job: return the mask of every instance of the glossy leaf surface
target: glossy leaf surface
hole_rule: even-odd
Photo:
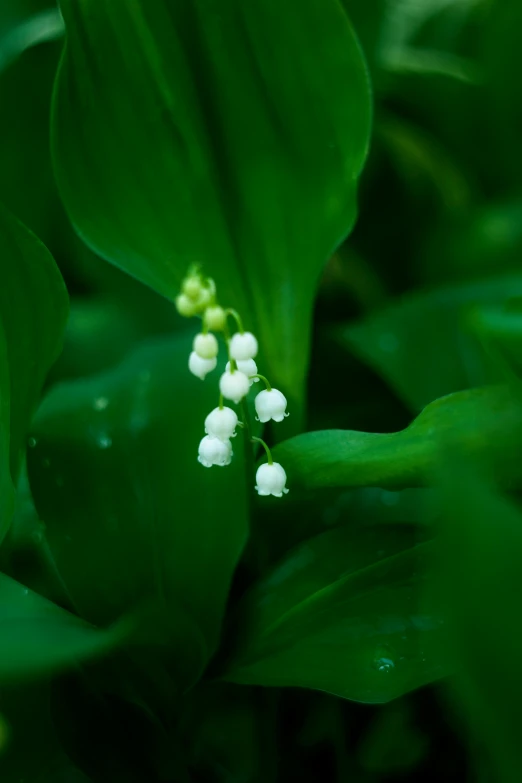
[[[310,539],[287,556],[266,579],[254,587],[246,597],[237,620],[237,647],[225,675],[226,679],[247,684],[308,687],[323,690],[357,701],[385,702],[444,675],[444,671],[429,649],[439,630],[440,618],[435,612],[421,607],[420,591],[429,569],[429,544],[415,546],[415,534],[410,527],[392,526],[384,528],[360,529],[340,528]]]
[[[210,654],[216,644],[230,580],[247,533],[245,478],[240,436],[234,442],[236,456],[230,467],[206,469],[196,462],[205,416],[217,403],[217,372],[204,383],[188,373],[187,361],[192,335],[187,338],[161,339],[144,344],[120,365],[100,375],[56,386],[42,405],[34,424],[32,447],[28,453],[28,469],[36,507],[47,528],[48,541],[60,572],[81,615],[96,623],[108,623],[147,600],[153,606],[153,625],[161,636],[163,626],[178,637],[184,634]]]
[[[68,297],[62,278],[50,253],[26,227],[0,205],[0,247],[2,282],[0,289],[0,453],[1,468],[0,489],[0,541],[5,533],[12,511],[12,491],[11,480],[16,483],[28,428],[47,373],[59,353],[68,310]]]
[[[79,661],[101,655],[109,651],[126,637],[123,625],[107,631],[97,629],[40,596],[4,574],[0,574],[0,680],[6,682],[38,676],[76,665]]]
[[[189,264],[200,261],[216,280],[224,303],[242,310],[258,331],[273,377],[296,397],[305,372],[313,296],[323,264],[354,224],[355,188],[366,155],[370,121],[370,101],[367,75],[361,51],[343,7],[335,0],[313,0],[305,5],[297,1],[259,0],[246,4],[237,0],[143,0],[111,6],[90,0],[80,3],[64,0],[62,7],[68,38],[55,92],[53,148],[57,178],[66,208],[80,235],[97,253],[172,299]]]
[[[483,453],[488,451],[488,438],[507,436],[522,425],[522,412],[509,391],[503,387],[485,387],[449,395],[433,402],[406,429],[396,433],[384,434],[337,430],[330,430],[306,433],[286,441],[274,449],[274,459],[282,463],[288,475],[288,486],[313,488],[371,486],[400,489],[428,484],[437,457],[437,449],[443,439],[457,440],[470,453]],[[513,464],[511,477],[522,478],[522,471]]]

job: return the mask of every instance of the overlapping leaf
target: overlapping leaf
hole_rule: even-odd
[[[174,296],[188,264],[200,261],[215,279],[225,302],[243,310],[259,333],[271,374],[293,396],[301,398],[314,293],[323,264],[354,223],[356,183],[367,151],[370,114],[369,88],[363,57],[345,12],[337,0],[313,0],[304,5],[296,0],[257,0],[246,4],[238,0],[143,0],[115,5],[65,0],[62,4],[68,39],[55,90],[53,148],[57,178],[68,213],[81,236],[95,251],[168,297]]]
[[[93,622],[106,624],[145,603],[152,608],[144,637],[176,639],[181,649],[184,643],[196,645],[190,663],[198,672],[217,644],[229,584],[247,534],[247,517],[244,462],[239,437],[234,442],[237,455],[230,467],[206,469],[196,461],[205,416],[217,403],[217,390],[209,377],[204,384],[187,371],[190,336],[146,343],[120,365],[100,375],[57,386],[47,397],[35,420],[28,460],[29,475],[37,509],[46,526],[48,540],[59,570],[79,613]]]
[[[486,453],[493,439],[504,440],[522,428],[522,409],[508,388],[500,387],[485,387],[447,396],[430,404],[406,429],[396,433],[384,434],[337,430],[330,430],[306,433],[285,441],[274,449],[274,458],[283,464],[288,475],[289,486],[310,488],[372,486],[398,489],[428,484],[437,458],[437,449],[442,440],[456,440],[467,453]],[[505,466],[507,478],[521,480],[522,472],[516,463]]]
[[[430,549],[428,544],[415,546],[415,531],[405,526],[367,529],[340,528],[310,539],[285,558],[268,577],[254,587],[246,597],[237,619],[237,646],[225,672],[225,679],[247,684],[308,687],[327,691],[356,701],[385,702],[444,675],[445,671],[430,649],[440,630],[441,620],[435,609],[422,606],[421,593],[429,572]]]
[[[0,246],[2,282],[0,289],[0,485],[0,540],[8,526],[12,509],[12,482],[16,483],[28,428],[48,370],[59,353],[68,310],[68,298],[64,283],[53,259],[41,242],[18,220],[0,205]]]

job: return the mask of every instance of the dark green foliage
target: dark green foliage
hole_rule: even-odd
[[[522,779],[521,729],[522,461],[522,318],[521,9],[513,0],[106,0],[22,0],[5,0],[0,9],[0,772],[1,783],[378,783],[429,780],[517,783]],[[215,281],[220,305],[236,309],[259,340],[258,370],[288,397],[289,419],[264,425],[253,422],[256,383],[242,406],[231,465],[207,469],[196,461],[206,415],[219,404],[218,380],[226,360],[222,340],[217,369],[203,381],[188,372],[187,359],[201,321],[180,319],[173,304],[191,264]],[[255,469],[267,460],[252,434],[263,437],[286,472],[290,495],[266,498],[255,493]]]

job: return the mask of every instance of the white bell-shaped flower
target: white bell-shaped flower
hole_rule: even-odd
[[[287,476],[285,471],[279,463],[275,462],[271,464],[267,463],[261,465],[256,472],[256,484],[255,488],[259,495],[265,496],[272,495],[278,497],[282,497],[283,493],[286,494],[290,491],[286,487]]]
[[[217,407],[209,413],[205,420],[205,431],[210,437],[217,438],[225,442],[236,435],[235,429],[238,424],[238,417],[234,410],[228,407]]]
[[[221,466],[226,466],[230,464],[233,455],[232,446],[229,440],[224,441],[217,438],[207,435],[200,441],[198,452],[198,460],[204,467],[210,467],[214,465]]]
[[[285,417],[289,415],[286,411],[287,403],[286,397],[277,389],[267,389],[260,392],[255,399],[255,408],[259,422],[266,423],[271,419],[277,422],[281,422]]]
[[[190,353],[188,365],[190,372],[201,379],[204,380],[207,374],[215,369],[217,365],[217,358],[207,359],[202,358],[194,351]]]
[[[259,382],[259,378],[253,376],[257,375],[257,367],[256,362],[252,359],[245,360],[237,360],[236,362],[238,370],[244,373],[249,379],[249,383],[251,387],[254,382]],[[230,369],[230,362],[227,362],[226,366],[226,370],[229,371]]]
[[[243,372],[236,370],[233,372],[227,371],[221,375],[219,385],[220,391],[224,398],[231,400],[237,404],[240,400],[248,394],[250,383],[248,377]]]
[[[240,332],[234,334],[230,341],[229,348],[230,357],[238,361],[241,360],[253,359],[257,355],[258,349],[258,343],[256,338],[251,332],[238,333]]]
[[[193,347],[194,352],[200,357],[204,359],[212,359],[216,357],[219,349],[218,342],[214,334],[210,333],[200,333],[194,338]]]

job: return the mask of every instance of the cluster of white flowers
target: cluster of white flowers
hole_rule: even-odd
[[[258,351],[258,342],[253,333],[244,331],[241,319],[235,311],[223,309],[217,302],[215,284],[211,279],[204,280],[197,268],[192,268],[182,284],[182,290],[175,303],[180,315],[187,317],[198,315],[202,317],[202,331],[194,338],[192,351],[188,363],[190,372],[202,380],[216,368],[219,345],[215,333],[222,333],[227,346],[228,361],[219,381],[220,398],[218,407],[211,411],[205,419],[205,435],[199,444],[198,461],[205,467],[230,465],[233,455],[231,439],[236,436],[236,426],[242,426],[234,409],[224,406],[224,399],[237,404],[242,403],[253,384],[262,380],[267,388],[257,394],[254,402],[258,421],[265,423],[271,420],[279,422],[289,415],[286,411],[287,401],[282,392],[272,388],[267,379],[258,373],[256,358]],[[281,464],[273,462],[270,451],[260,438],[251,438],[263,444],[269,461],[259,467],[256,474],[256,489],[259,495],[272,495],[279,497],[289,492],[286,486],[286,474]],[[231,336],[228,329],[228,316],[233,317],[239,329]]]

